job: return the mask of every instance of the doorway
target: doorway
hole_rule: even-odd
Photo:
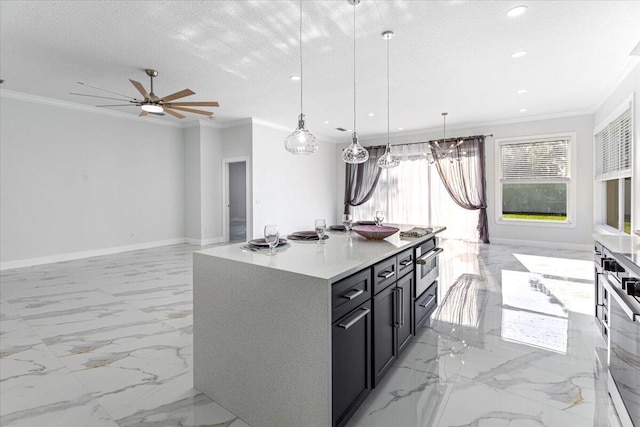
[[[247,222],[248,218],[247,211],[247,164],[246,160],[241,160],[229,159],[225,161],[225,178],[226,183],[225,188],[226,195],[225,200],[225,240],[231,242],[245,241],[247,238]]]

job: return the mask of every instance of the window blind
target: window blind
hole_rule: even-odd
[[[569,139],[559,140],[505,143],[501,145],[501,180],[528,180],[564,180],[570,178]]]
[[[629,108],[595,135],[595,175],[597,180],[605,180],[621,178],[631,176],[631,157],[632,135],[631,107]]]

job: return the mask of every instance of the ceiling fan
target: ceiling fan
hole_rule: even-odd
[[[191,108],[195,106],[202,107],[219,107],[219,102],[174,102],[172,101],[188,96],[196,94],[188,88],[161,98],[155,95],[153,87],[153,79],[158,76],[158,71],[151,69],[145,69],[146,73],[150,78],[150,90],[148,93],[141,83],[128,79],[144,98],[140,99],[126,95],[78,82],[77,83],[84,86],[120,96],[129,99],[124,99],[94,95],[77,93],[69,93],[75,95],[106,99],[110,99],[127,102],[127,104],[97,105],[97,107],[132,106],[137,106],[141,108],[140,116],[145,116],[149,114],[162,115],[167,113],[179,119],[187,117],[175,110],[204,115],[211,117],[214,112]]]

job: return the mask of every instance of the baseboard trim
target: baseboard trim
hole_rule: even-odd
[[[85,258],[107,255],[124,252],[170,245],[187,243],[185,238],[176,238],[167,240],[149,242],[131,245],[113,247],[77,252],[34,258],[3,262],[0,263],[0,271],[33,266],[80,259]]]
[[[593,244],[587,244],[566,243],[556,242],[540,241],[526,240],[519,240],[513,239],[495,238],[490,238],[491,244],[513,245],[518,246],[527,246],[551,248],[556,249],[578,250],[593,251]]]
[[[220,236],[221,237],[217,237],[205,239],[200,239],[186,238],[184,239],[185,243],[201,246],[204,246],[224,242],[224,238]]]

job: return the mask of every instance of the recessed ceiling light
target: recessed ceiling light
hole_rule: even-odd
[[[327,124],[331,123],[327,120],[326,120],[322,123]]]
[[[526,89],[521,89],[517,91],[517,94],[525,94],[529,91]]]
[[[292,75],[291,74],[290,79],[294,81],[298,81],[302,78],[298,75]]]
[[[514,58],[519,58],[524,56],[528,53],[527,52],[523,50],[524,51],[518,51],[511,54],[511,57]]]
[[[403,128],[401,127],[399,127],[398,130],[403,130]]]
[[[375,116],[375,114],[371,112],[367,114],[369,115],[367,116],[371,117]]]
[[[523,14],[527,11],[527,7],[525,6],[518,6],[509,10],[506,14],[510,17],[515,17]]]
[[[518,111],[522,113],[528,112],[527,111],[527,109],[525,108],[523,108]]]

